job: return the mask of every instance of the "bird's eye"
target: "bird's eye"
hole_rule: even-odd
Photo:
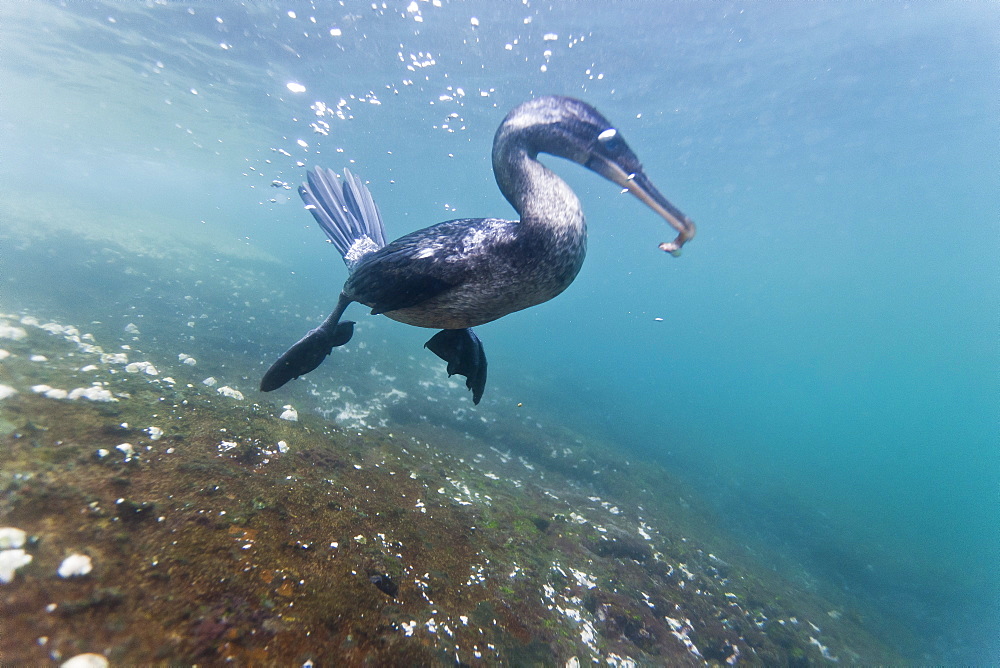
[[[605,151],[612,154],[616,154],[622,150],[624,143],[615,128],[608,128],[600,133],[597,138],[599,143]]]

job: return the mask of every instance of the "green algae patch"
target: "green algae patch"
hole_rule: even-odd
[[[346,429],[304,411],[295,422],[281,419],[279,407],[228,396],[177,369],[133,371],[55,327],[36,327],[28,318],[25,338],[2,342],[10,355],[0,363],[0,382],[16,390],[0,407],[0,524],[27,531],[31,558],[0,591],[0,611],[5,621],[0,650],[4,663],[35,664],[88,651],[105,653],[113,663],[236,663],[419,665],[565,665],[571,661],[643,665],[862,663],[897,663],[901,659],[864,631],[853,614],[830,614],[835,606],[743,560],[738,549],[706,530],[707,519],[676,501],[665,473],[612,460],[579,442],[574,456],[546,456],[528,429],[497,435],[481,428],[461,435],[414,421],[391,429]],[[63,578],[56,571],[70,553],[88,556],[94,569],[85,575]],[[73,388],[95,389],[69,399]]]

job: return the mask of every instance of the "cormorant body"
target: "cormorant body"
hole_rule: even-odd
[[[500,190],[521,217],[516,221],[491,218],[468,218],[442,222],[386,243],[380,213],[365,185],[345,168],[343,180],[331,171],[317,166],[298,190],[307,207],[344,259],[350,272],[333,314],[289,349],[265,373],[260,390],[271,391],[316,368],[334,348],[350,341],[354,322],[339,321],[350,302],[360,302],[376,313],[410,325],[443,329],[425,345],[448,363],[447,373],[465,375],[475,403],[479,403],[485,386],[487,364],[483,347],[472,328],[555,297],[573,282],[583,263],[586,252],[586,225],[580,203],[570,186],[536,159],[543,152],[575,161],[632,192],[679,232],[674,242],[660,244],[660,248],[676,255],[695,234],[694,224],[658,192],[645,175],[639,161],[615,128],[591,106],[572,98],[549,96],[528,101],[511,111],[497,130],[493,146],[493,170]]]

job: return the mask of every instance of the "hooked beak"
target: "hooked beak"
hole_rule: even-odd
[[[624,183],[619,183],[663,218],[679,233],[672,242],[664,242],[658,245],[660,249],[671,254],[676,257],[680,255],[681,247],[695,236],[696,230],[695,224],[660,193],[642,172],[634,175],[627,175]]]
[[[693,222],[662,195],[643,172],[627,173],[620,167],[612,162],[604,162],[601,173],[636,197],[659,215],[679,233],[672,242],[664,242],[658,245],[660,249],[676,257],[680,256],[681,247],[695,236],[696,228]]]

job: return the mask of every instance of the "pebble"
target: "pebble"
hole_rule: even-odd
[[[106,668],[110,665],[107,659],[102,655],[94,653],[83,653],[75,656],[60,664],[60,668]]]
[[[75,388],[68,393],[68,399],[75,400],[82,398],[97,402],[117,402],[110,391],[97,385],[92,385],[91,387],[83,388]]]
[[[137,373],[142,372],[151,375],[158,375],[158,371],[152,363],[144,361],[142,362],[133,362],[126,365],[125,370],[129,373]]]
[[[9,549],[0,551],[0,584],[9,584],[14,578],[16,570],[28,564],[32,561],[32,556],[28,554],[22,549]]]
[[[86,575],[91,572],[93,567],[91,557],[81,554],[72,554],[64,559],[57,571],[60,577],[67,578]]]
[[[20,548],[24,546],[27,536],[26,532],[20,529],[12,527],[0,527],[0,549]]]
[[[16,341],[23,339],[27,336],[27,332],[22,328],[8,325],[5,323],[0,323],[0,338],[10,339]]]
[[[217,389],[217,392],[222,395],[238,400],[242,401],[244,399],[244,395],[239,391],[235,389],[228,386],[222,386]]]

